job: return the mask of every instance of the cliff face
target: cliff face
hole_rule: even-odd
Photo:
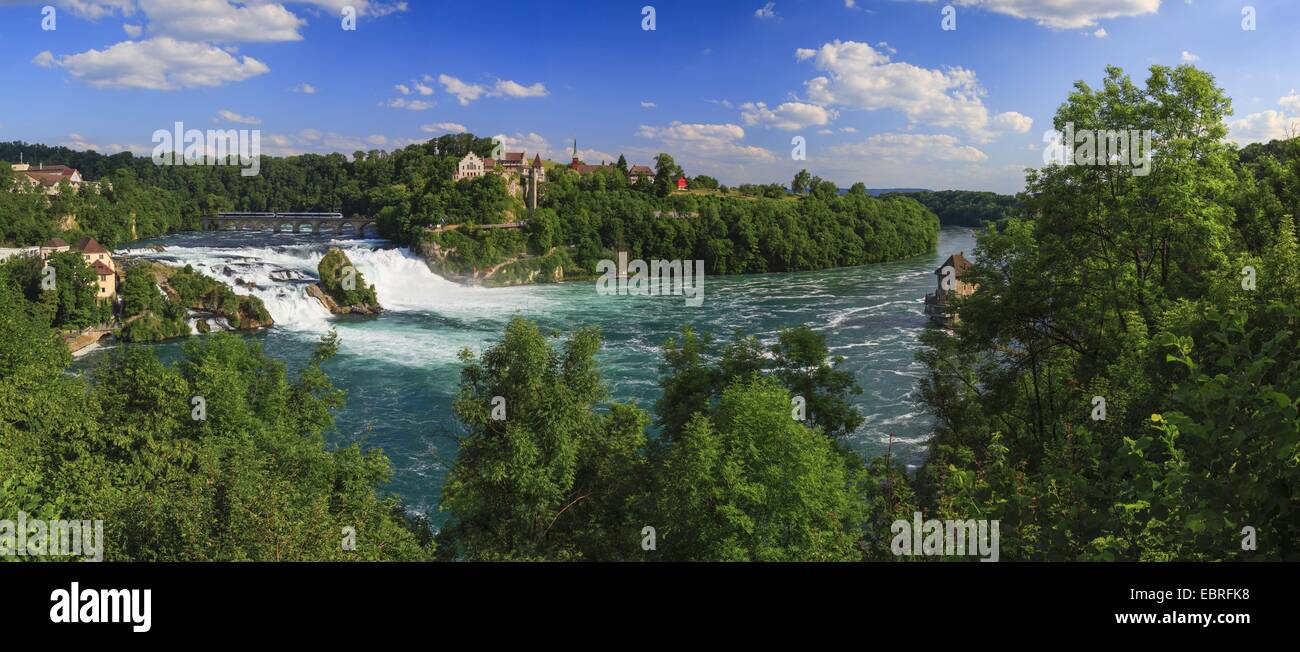
[[[319,282],[307,288],[308,294],[320,301],[325,308],[334,314],[376,315],[382,312],[374,286],[366,284],[364,278],[341,249],[331,248],[322,259],[318,266]]]
[[[544,255],[540,256],[524,253],[517,254],[484,266],[466,266],[458,263],[457,254],[455,247],[446,248],[431,240],[424,240],[415,247],[415,251],[422,257],[433,272],[451,281],[464,284],[500,287],[540,283],[552,283],[565,281],[566,275],[565,268],[572,265],[566,250],[554,247]]]

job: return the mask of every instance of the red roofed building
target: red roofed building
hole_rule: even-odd
[[[925,296],[925,312],[934,321],[942,325],[948,322],[947,304],[950,299],[969,296],[977,289],[977,285],[961,280],[964,275],[974,264],[964,257],[964,252],[958,252],[945,260],[934,272],[938,279],[936,292]],[[952,315],[952,321],[956,322],[956,316]]]
[[[102,299],[112,299],[116,293],[116,274],[114,270],[102,261],[98,260],[90,265],[97,275],[97,298]]]
[[[80,240],[72,249],[80,252],[88,265],[93,267],[97,263],[103,263],[109,270],[115,270],[115,266],[110,252],[99,243],[93,237],[85,237]]]
[[[83,185],[83,180],[78,170],[62,165],[54,165],[48,166],[41,164],[36,167],[23,163],[11,165],[15,173],[15,181],[24,182],[31,186],[40,186],[46,194],[57,194],[60,182],[66,181],[74,189],[78,189]]]
[[[635,185],[644,179],[653,181],[655,174],[654,170],[648,166],[640,165],[633,165],[628,172],[629,183]]]

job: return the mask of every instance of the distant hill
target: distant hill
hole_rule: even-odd
[[[881,189],[869,189],[868,193],[873,196],[880,196],[888,194],[905,194],[925,192],[931,192],[925,189],[907,188],[883,188]],[[841,190],[841,193],[848,191],[846,190]]]
[[[978,226],[985,222],[993,222],[1008,216],[1018,209],[1018,202],[1015,196],[983,191],[964,191],[956,190],[934,191],[923,190],[917,191],[902,190],[904,191],[880,191],[882,195],[897,194],[915,199],[938,216],[942,226]]]

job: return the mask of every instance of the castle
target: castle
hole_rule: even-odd
[[[525,199],[530,210],[537,209],[540,191],[540,183],[545,181],[545,171],[539,155],[535,155],[531,165],[527,165],[526,152],[506,152],[503,159],[494,159],[490,157],[480,157],[471,151],[459,161],[456,171],[453,175],[453,182],[481,177],[490,172],[506,176],[508,186],[512,194],[517,194],[520,180],[524,184]]]

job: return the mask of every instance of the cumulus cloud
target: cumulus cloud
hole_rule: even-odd
[[[657,107],[656,103],[652,101],[640,101],[640,107],[648,109],[652,109]]]
[[[224,50],[207,44],[181,41],[166,36],[142,41],[123,41],[103,50],[92,49],[82,53],[56,57],[44,51],[33,60],[38,65],[62,68],[79,81],[101,88],[137,88],[159,90],[219,86],[226,83],[240,81],[269,72],[269,67],[251,56],[237,57]]]
[[[784,103],[772,109],[762,102],[751,102],[741,105],[741,120],[748,126],[760,125],[783,130],[792,131],[809,127],[826,125],[838,117],[837,111],[813,104],[794,101]]]
[[[747,159],[757,161],[774,161],[775,157],[771,152],[761,147],[746,145],[740,142],[744,138],[745,132],[741,126],[733,124],[691,124],[675,121],[668,126],[660,127],[641,125],[638,131],[640,137],[659,141],[667,146],[670,151],[684,153],[691,156],[711,158]]]
[[[754,15],[759,19],[770,20],[778,18],[775,8],[775,2],[768,2],[763,6],[756,10]]]
[[[261,120],[255,117],[244,115],[224,109],[222,109],[217,112],[220,117],[228,121],[243,124],[255,125],[261,123]]]
[[[1283,112],[1270,109],[1260,112],[1251,114],[1241,119],[1230,121],[1228,125],[1230,133],[1229,139],[1240,145],[1288,138],[1300,135],[1300,116],[1287,114]]]
[[[815,49],[800,48],[796,52],[796,60],[812,62],[815,68],[826,74],[804,82],[808,100],[818,105],[864,110],[891,109],[901,111],[912,122],[963,129],[979,142],[987,142],[999,126],[1016,126],[1016,121],[1006,118],[993,123],[981,98],[986,94],[973,71],[963,68],[928,69],[908,63],[891,61],[890,56],[866,43],[837,40]]]
[[[452,133],[454,134],[467,133],[468,129],[463,125],[451,122],[436,123],[423,125],[420,126],[421,131],[428,133]]]
[[[1181,61],[1187,63],[1191,63],[1196,62],[1200,60],[1199,56],[1184,49],[1181,53]]]
[[[302,83],[290,89],[294,92],[305,94],[316,94],[316,87],[306,83]]]
[[[381,106],[385,106],[389,108],[394,108],[415,111],[422,111],[430,109],[436,106],[436,102],[423,100],[409,100],[405,98],[395,98],[385,103],[381,103]]]
[[[993,128],[999,131],[1018,133],[1026,133],[1032,128],[1033,120],[1029,117],[1017,112],[1012,111],[1001,113],[993,117],[992,122]]]
[[[149,17],[148,29],[151,35],[171,37],[184,40],[231,42],[277,42],[302,40],[299,30],[306,22],[278,3],[251,3],[241,6],[232,4],[225,0],[191,0],[187,2],[172,0],[139,0],[141,10]]]
[[[56,3],[59,8],[67,10],[77,16],[94,21],[115,14],[126,16],[132,15],[136,9],[134,0],[60,0]]]
[[[455,77],[445,74],[441,74],[437,80],[443,85],[446,91],[456,97],[462,106],[467,106],[472,102],[480,98],[487,90],[481,85],[467,83]]]
[[[1073,29],[1093,26],[1100,20],[1144,15],[1158,12],[1162,0],[946,0],[951,4],[961,7],[980,8],[991,12],[1034,21],[1040,25],[1055,29]],[[917,0],[923,2],[932,2],[935,0]]]
[[[363,136],[355,136],[307,128],[294,133],[263,135],[263,153],[275,156],[288,156],[309,153],[341,153],[349,155],[357,151],[368,151],[378,146],[385,146],[397,149],[423,141],[417,139],[392,137],[381,134],[371,134]]]
[[[549,92],[541,82],[526,86],[511,80],[497,80],[492,87],[466,82],[458,78],[445,74],[440,74],[437,81],[444,86],[446,92],[456,97],[462,106],[466,106],[484,96],[515,98],[526,98],[547,96]]]
[[[862,142],[834,146],[828,151],[837,156],[898,161],[981,162],[988,158],[986,154],[977,148],[967,145],[962,145],[958,139],[953,136],[944,134],[920,134],[885,133],[872,135]]]
[[[533,131],[527,134],[517,133],[512,136],[504,134],[497,134],[494,138],[501,141],[506,151],[523,151],[530,154],[539,154],[544,158],[550,158],[550,146],[546,139]]]
[[[1241,145],[1257,142],[1263,142],[1300,136],[1300,94],[1293,90],[1279,98],[1276,103],[1282,110],[1270,109],[1248,115],[1240,119],[1229,121],[1229,140]]]
[[[127,152],[143,155],[152,151],[152,145],[132,144],[121,144],[113,143],[103,146],[98,145],[90,141],[80,134],[75,132],[69,134],[68,140],[57,143],[61,146],[78,151],[96,151],[101,153],[112,154]]]
[[[515,82],[510,80],[498,80],[489,95],[511,98],[520,98],[543,97],[548,95],[549,93],[543,84],[537,83],[527,86]]]

